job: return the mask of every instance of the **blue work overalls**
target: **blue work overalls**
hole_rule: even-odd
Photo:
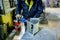
[[[42,0],[34,0],[34,3],[30,10],[31,11],[28,11],[29,7],[25,2],[25,0],[18,0],[17,4],[17,8],[16,13],[19,14],[20,14],[21,10],[22,9],[23,9],[23,13],[22,13],[24,18],[26,19],[31,18],[38,18],[41,14],[43,11],[43,9]]]

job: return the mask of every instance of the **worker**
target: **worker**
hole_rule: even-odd
[[[26,20],[30,18],[36,18],[40,17],[40,16],[42,13],[44,8],[42,4],[42,0],[18,0],[17,3],[17,10],[16,11],[17,15],[21,13],[21,10],[23,10],[22,14],[23,16]]]
[[[17,17],[18,18],[21,13],[21,10],[23,10],[22,13],[23,17],[25,20],[29,20],[31,18],[36,18],[40,17],[40,16],[42,13],[44,8],[42,4],[42,0],[18,0],[17,3],[16,15]],[[27,30],[27,23],[25,21],[25,30]]]

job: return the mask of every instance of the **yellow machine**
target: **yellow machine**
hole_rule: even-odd
[[[9,26],[12,26],[12,16],[10,12],[8,13],[7,14],[2,16],[2,19],[3,23],[7,23],[5,24],[9,23]]]
[[[6,39],[7,37],[9,33],[8,33],[10,30],[10,33],[13,28],[13,26],[12,15],[13,9],[12,11],[8,11],[11,9],[10,6],[9,0],[3,0],[4,12],[5,13],[0,13],[3,15],[0,15],[1,16],[0,20],[3,20],[1,22],[3,26],[2,25],[3,29],[2,28],[4,35]]]

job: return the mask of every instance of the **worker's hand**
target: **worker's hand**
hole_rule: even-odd
[[[16,18],[19,18],[20,15],[18,14],[16,14]]]
[[[16,19],[18,19],[22,18],[22,15],[18,14],[16,14]]]

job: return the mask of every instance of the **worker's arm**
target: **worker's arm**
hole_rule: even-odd
[[[21,0],[18,0],[17,3],[16,10],[16,14],[20,14],[21,12],[22,7],[21,4]]]
[[[28,7],[26,3],[25,4],[25,0],[21,0],[21,2],[23,10],[23,16],[26,20],[27,19],[29,15],[28,11]]]
[[[42,0],[40,0],[38,3],[38,8],[37,12],[34,17],[34,18],[38,18],[41,14],[42,13],[44,8],[42,4]]]

